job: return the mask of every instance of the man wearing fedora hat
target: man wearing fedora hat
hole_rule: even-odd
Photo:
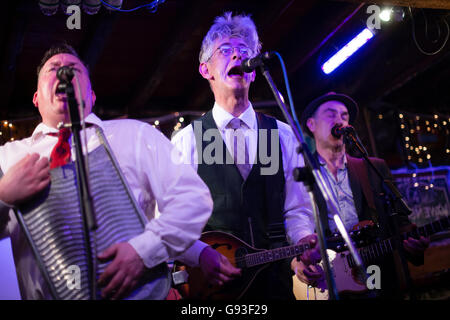
[[[354,123],[358,115],[358,106],[353,99],[343,94],[330,92],[313,100],[304,110],[301,117],[301,123],[305,132],[313,137],[316,150],[315,155],[319,162],[322,171],[327,177],[332,191],[337,202],[343,224],[349,230],[360,222],[368,220],[379,226],[380,237],[385,238],[391,236],[389,216],[382,199],[378,196],[383,192],[382,181],[370,170],[363,159],[351,157],[346,152],[343,136],[338,137],[332,134],[332,128],[336,126],[348,126]],[[317,246],[313,250],[308,250],[298,261],[294,259],[291,265],[293,270],[301,281],[309,285],[316,285],[324,282],[323,271],[318,263],[321,258]],[[423,264],[423,253],[429,243],[429,239],[422,237],[418,239],[409,238],[403,242],[406,258],[415,264]],[[316,184],[314,191],[316,201],[320,214],[321,220],[327,235],[337,232],[335,222],[329,213],[325,202]],[[387,275],[393,271],[391,258],[389,263],[387,258],[380,263],[381,267],[383,297],[392,296],[393,278]],[[384,160],[376,158],[369,158],[386,179],[391,179],[391,174]],[[396,223],[403,231],[414,227],[409,221],[406,212],[399,212],[396,217]],[[314,233],[304,238],[301,242],[317,243],[317,237]],[[382,267],[388,262],[390,271]]]

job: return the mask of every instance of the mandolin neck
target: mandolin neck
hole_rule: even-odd
[[[310,248],[309,244],[304,244],[302,245],[295,245],[284,247],[248,254],[245,257],[245,261],[246,267],[251,267],[268,263],[280,260],[297,256],[302,254],[306,250]]]

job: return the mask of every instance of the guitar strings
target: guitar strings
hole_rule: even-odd
[[[247,265],[247,262],[255,262],[249,260],[254,257],[256,261],[256,263],[252,263],[252,265],[257,265],[265,262],[269,262],[274,260],[274,259],[275,254],[270,253],[276,251],[278,251],[276,250],[283,252],[294,250],[294,252],[297,254],[293,255],[289,254],[282,258],[276,258],[275,260],[283,260],[281,259],[292,257],[301,254],[307,249],[309,249],[309,244],[304,244],[306,245],[295,245],[287,247],[274,249],[270,250],[266,250],[261,252],[252,253],[241,257],[235,258],[235,264],[245,262]],[[261,262],[258,258],[258,255],[262,257],[264,261]],[[266,260],[265,254],[266,255],[269,254],[269,259]],[[280,252],[279,257],[283,256]],[[300,252],[295,252],[299,249]]]
[[[235,258],[235,264],[251,262],[251,265],[256,265],[272,261],[274,260],[274,254],[270,254],[278,249],[273,249],[260,252],[252,253],[241,257]],[[389,252],[393,250],[392,245],[389,239],[384,239],[379,243],[380,247],[375,249],[377,250],[377,253],[373,252],[365,252],[364,247],[358,250],[361,255],[376,256],[380,255],[377,249],[380,249],[383,253],[383,247],[380,245],[384,245],[385,251]],[[450,221],[450,217],[445,217],[441,219],[433,222],[430,225],[433,231],[437,229],[443,230],[447,229]],[[284,252],[298,249],[298,248],[302,249],[300,253],[296,253],[295,255],[288,254],[285,258],[292,257],[302,253],[305,249],[309,249],[309,245],[295,245],[283,248],[278,248],[279,251]],[[417,229],[411,232],[406,233],[406,237],[415,233],[419,236],[421,235],[420,229],[427,233],[426,226],[417,228]],[[280,260],[284,258],[276,258],[275,260]],[[443,222],[448,222],[444,226]],[[250,261],[253,257],[255,261]],[[281,252],[279,256],[282,256]],[[386,245],[388,243],[389,247]],[[261,257],[263,261],[260,260]]]

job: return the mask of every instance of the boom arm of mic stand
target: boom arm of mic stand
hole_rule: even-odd
[[[80,196],[80,205],[85,227],[86,244],[88,255],[87,259],[88,263],[90,290],[91,288],[91,298],[95,300],[97,292],[97,286],[95,260],[97,258],[92,256],[92,248],[90,238],[90,231],[95,231],[98,227],[93,207],[92,199],[89,186],[89,182],[87,178],[86,168],[82,151],[80,135],[81,128],[80,117],[78,109],[78,104],[76,100],[72,83],[69,81],[65,83],[65,90],[68,100],[68,105],[75,152],[76,154],[76,170],[78,183],[77,183]]]
[[[328,185],[325,181],[326,178],[319,169],[319,165],[306,144],[299,124],[295,123],[288,111],[274,82],[268,70],[265,66],[261,66],[261,70],[269,85],[281,110],[285,117],[301,147],[306,167],[310,170],[329,208],[334,212],[334,219],[339,231],[347,245],[357,267],[359,274],[366,276],[366,273],[363,267],[362,261],[353,244],[338,214],[339,211]],[[311,199],[315,222],[320,248],[321,255],[324,266],[329,294],[330,300],[338,299],[338,295],[334,280],[330,266],[330,262],[326,250],[326,245],[323,227],[318,213],[315,207],[315,203],[312,190],[312,186],[304,185],[306,186]]]
[[[89,182],[87,178],[86,168],[82,151],[80,135],[81,128],[81,124],[78,107],[78,104],[75,97],[72,82],[66,84],[66,93],[68,98],[69,112],[74,143],[74,147],[76,154],[77,169],[79,169],[80,175],[80,182],[82,189],[81,197],[82,201],[82,206],[85,211],[87,224],[90,231],[96,230],[98,227],[92,204],[92,199],[90,191]]]
[[[383,187],[386,193],[386,201],[390,211],[391,215],[390,214],[392,231],[394,233],[397,245],[398,250],[400,254],[401,265],[406,279],[406,283],[409,290],[411,290],[411,299],[415,299],[410,272],[405,258],[405,253],[399,237],[399,228],[398,223],[394,216],[396,214],[392,207],[392,199],[394,199],[395,205],[399,203],[405,212],[409,215],[412,211],[406,203],[397,187],[393,183],[393,182],[385,178],[378,169],[374,166],[373,162],[369,158],[367,152],[362,144],[362,143],[357,135],[352,133],[350,133],[345,137],[353,142],[358,149],[362,154],[365,160],[373,170],[382,182]]]
[[[358,136],[352,133],[348,133],[346,138],[353,142],[357,148],[361,153],[366,162],[370,165],[371,168],[377,175],[383,183],[383,184],[390,194],[402,207],[404,211],[410,214],[412,211],[406,203],[397,187],[389,180],[385,179],[385,178],[375,166],[369,158],[366,150],[359,139]]]

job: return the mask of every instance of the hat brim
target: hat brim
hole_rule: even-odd
[[[357,103],[353,99],[348,96],[343,94],[333,93],[329,93],[324,95],[317,98],[308,104],[304,111],[302,113],[301,120],[301,124],[303,128],[308,134],[312,135],[308,128],[306,124],[307,120],[313,116],[315,112],[320,106],[326,102],[331,101],[339,101],[345,105],[349,113],[349,123],[353,124],[357,117],[359,109]]]

